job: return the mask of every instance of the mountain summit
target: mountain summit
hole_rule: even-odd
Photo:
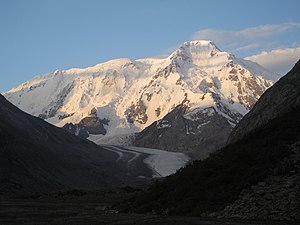
[[[83,69],[58,70],[26,82],[4,94],[7,99],[23,110],[33,115],[38,116],[53,124],[61,127],[66,125],[66,129],[71,130],[77,134],[84,132],[86,137],[91,134],[109,137],[124,134],[139,132],[155,122],[169,125],[156,127],[168,130],[171,124],[162,120],[167,114],[179,106],[183,106],[182,116],[189,121],[197,121],[196,125],[191,122],[183,130],[183,136],[199,135],[204,127],[210,123],[209,114],[202,120],[201,113],[210,111],[224,119],[227,128],[231,129],[249,110],[265,90],[273,84],[274,80],[278,80],[278,75],[270,72],[253,62],[237,58],[231,54],[220,50],[210,41],[191,41],[184,43],[176,50],[166,58],[124,59],[113,60]]]

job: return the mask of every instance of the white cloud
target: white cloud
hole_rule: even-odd
[[[244,51],[246,51],[251,49],[255,49],[260,46],[257,44],[250,44],[242,47],[240,47],[235,49],[235,52]]]
[[[266,25],[262,25],[255,27],[247,28],[234,33],[236,33],[236,35],[244,36],[246,38],[251,38],[264,37],[276,34],[276,33],[280,33],[290,29],[299,28],[300,28],[300,23],[281,23],[283,24],[269,25],[271,24]]]
[[[300,30],[300,23],[283,23],[281,24],[269,24],[246,28],[241,30],[236,31],[232,31],[215,29],[204,29],[196,32],[191,38],[193,40],[197,39],[201,39],[210,40],[214,42],[222,49],[224,49],[234,53],[249,50],[254,50],[261,51],[267,47],[270,48],[275,48],[279,46],[275,46],[276,42],[274,42],[276,35],[283,35],[287,32],[291,30]]]
[[[295,64],[300,58],[300,47],[296,48],[290,48],[273,50],[268,52],[263,52],[259,54],[248,57],[244,58],[258,63],[264,67],[272,71],[282,74],[286,74]]]

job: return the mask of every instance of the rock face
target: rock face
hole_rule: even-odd
[[[255,104],[253,108],[240,122],[234,129],[229,138],[228,143],[233,143],[240,139],[247,134],[266,123],[272,119],[283,114],[300,105],[300,72],[299,74],[300,66],[300,61],[298,61],[292,70],[285,76],[280,79],[280,82],[277,82],[273,87],[268,90],[261,96],[260,101]]]
[[[93,109],[90,114],[90,115],[84,118],[77,124],[68,123],[63,126],[62,128],[71,133],[75,135],[80,137],[85,138],[89,137],[90,134],[97,135],[105,135],[107,132],[103,125],[107,126],[109,122],[109,120],[105,119],[100,119],[97,115],[96,109]]]
[[[229,218],[252,219],[263,219],[286,220],[300,220],[299,211],[300,213],[300,198],[299,194],[300,188],[299,181],[300,183],[300,177],[298,173],[297,175],[280,177],[269,178],[266,182],[262,182],[257,184],[247,191],[246,190],[242,192],[239,199],[235,201],[232,205],[227,206],[223,211],[212,215],[216,216],[216,215],[220,218]]]
[[[65,124],[62,128],[63,129],[70,133],[75,135],[81,138],[87,138],[89,137],[89,133],[87,129],[84,125],[80,124],[76,124],[69,123]]]
[[[188,110],[185,106],[181,105],[173,110],[160,120],[155,122],[138,134],[135,138],[134,145],[138,146],[169,150],[170,151],[176,151],[188,153],[194,158],[204,158],[217,149],[224,146],[232,128],[231,124],[223,117],[219,114],[217,112],[214,107],[200,109]]]
[[[183,104],[186,108],[183,117],[187,114],[197,111],[205,113],[205,108],[209,109],[213,108],[218,115],[225,118],[210,121],[211,128],[217,128],[216,132],[210,129],[210,133],[216,133],[221,132],[217,124],[213,125],[214,121],[218,123],[224,119],[233,126],[247,113],[265,90],[271,86],[278,76],[264,69],[257,64],[235,57],[231,54],[220,50],[211,41],[193,41],[184,43],[166,58],[126,59],[117,59],[84,69],[74,69],[57,71],[31,80],[5,93],[8,100],[23,110],[33,115],[38,116],[57,126],[62,127],[66,124],[74,123],[76,132],[80,127],[76,124],[83,124],[89,133],[104,134],[108,137],[139,132],[157,121],[161,121],[164,117],[178,106]],[[179,129],[187,139],[179,138],[185,143],[196,140],[196,136],[201,136],[196,127],[202,124],[201,120],[192,123],[190,119],[182,119],[178,124],[188,123],[189,131],[179,125],[172,124]],[[167,133],[161,133],[161,147],[165,147],[171,136]],[[228,129],[226,127],[223,134],[216,135],[215,143],[224,142],[219,138],[227,136]],[[90,112],[95,109],[98,118],[108,120],[107,125],[102,121],[90,117]],[[202,146],[209,146],[210,137],[204,136],[198,139],[209,140]],[[143,139],[140,144],[144,143],[148,146],[151,141]],[[198,133],[193,138],[192,132]],[[223,125],[227,122],[223,121]]]
[[[250,188],[242,191],[238,199],[234,203],[227,206],[220,212],[211,214],[211,216],[217,216],[220,218],[229,218],[252,219],[263,219],[286,220],[300,220],[300,142],[293,144],[293,153],[288,157],[284,159],[280,169],[283,170],[288,170],[287,166],[293,166],[293,170],[289,171],[285,174],[281,175],[274,175],[269,177],[263,181],[258,183]]]
[[[121,184],[126,179],[132,179],[126,175],[126,171],[116,164],[117,154],[104,149],[87,140],[79,138],[64,131],[40,119],[23,112],[11,104],[0,94],[0,190],[0,195],[17,194],[25,194],[39,192],[51,192],[69,189],[97,189],[106,187],[110,187]]]

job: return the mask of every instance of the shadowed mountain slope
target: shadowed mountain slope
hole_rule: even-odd
[[[72,188],[93,189],[113,186],[117,185],[130,178],[125,176],[126,171],[122,172],[116,162],[118,155],[112,152],[106,150],[87,140],[76,137],[40,119],[23,112],[11,104],[0,94],[0,194],[9,193],[49,192]]]
[[[287,75],[283,77],[262,95],[258,102],[254,106],[252,110],[247,114],[245,116],[233,130],[229,138],[228,142],[232,143],[240,139],[248,133],[266,123],[270,120],[276,117],[284,114],[288,112],[293,108],[300,105],[300,66],[300,61],[294,66],[294,67]]]

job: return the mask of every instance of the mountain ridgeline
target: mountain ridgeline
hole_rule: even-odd
[[[300,60],[292,70],[265,93],[250,112],[236,127],[227,146],[210,155],[210,157],[201,161],[197,161],[162,181],[154,184],[144,193],[129,203],[124,203],[127,211],[144,212],[153,211],[157,213],[176,215],[187,215],[226,218],[259,219],[300,220],[300,121],[299,88],[300,72]]]
[[[261,97],[259,101],[255,104],[253,108],[239,123],[233,130],[229,138],[228,142],[233,143],[252,131],[266,123],[276,117],[284,114],[290,111],[294,108],[297,108],[300,104],[300,81],[299,77],[300,63],[298,62],[290,72],[285,76],[280,79],[280,82],[275,83],[273,88],[271,88],[264,93]]]
[[[58,70],[52,73],[31,80],[3,94],[8,100],[26,112],[39,117],[59,127],[63,127],[70,132],[87,138],[90,134],[97,135],[100,140],[113,140],[114,136],[127,135],[143,132],[133,140],[136,145],[147,147],[158,147],[166,150],[191,152],[199,158],[207,156],[211,152],[225,144],[230,131],[241,118],[247,113],[262,94],[267,89],[278,79],[278,75],[268,71],[257,64],[246,60],[240,59],[229,53],[222,51],[209,41],[192,41],[184,43],[167,57],[136,59],[118,59],[99,64],[95,66],[83,69]],[[187,145],[191,142],[195,143],[184,149],[175,139]],[[193,152],[195,146],[199,146],[196,152]],[[153,143],[152,139],[157,139],[158,143]],[[219,133],[214,138],[213,133]],[[174,143],[171,147],[168,143]],[[178,110],[180,106],[183,110]]]

